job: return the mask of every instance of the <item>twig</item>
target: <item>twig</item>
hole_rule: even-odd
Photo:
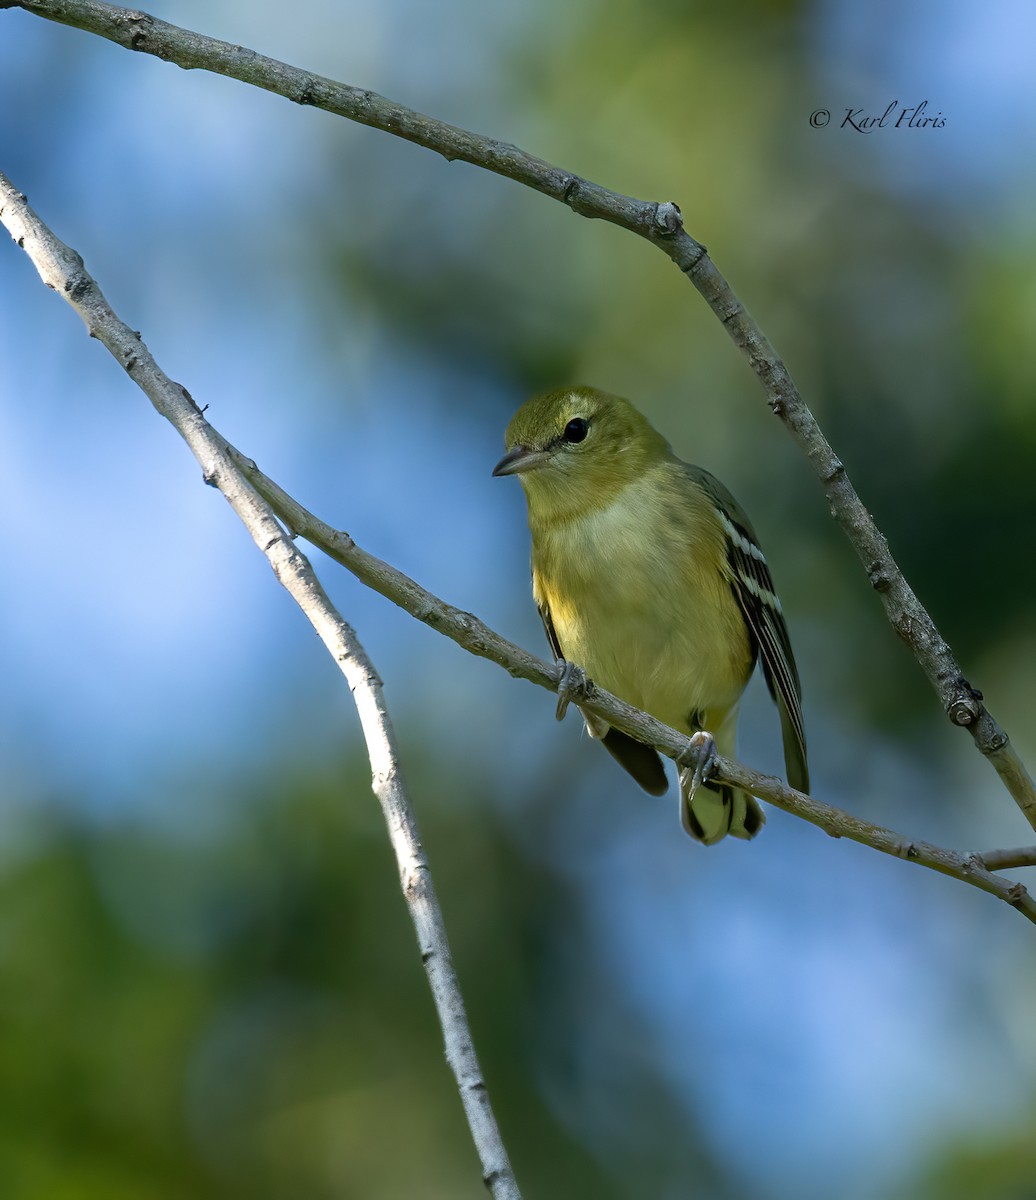
[[[889,855],[918,864],[968,883],[1005,901],[1036,924],[1036,903],[1023,884],[1001,878],[972,856],[965,855],[925,842],[909,840],[890,830],[860,819],[791,789],[780,780],[763,776],[730,760],[720,760],[719,777],[789,812],[793,812],[817,825],[834,837],[846,837]]]
[[[33,262],[46,285],[62,294],[83,320],[91,336],[99,339],[186,442],[201,466],[205,482],[218,487],[268,560],[277,578],[302,609],[344,675],[353,694],[370,756],[373,790],[381,806],[397,858],[404,897],[412,919],[443,1032],[447,1059],[453,1071],[489,1191],[499,1200],[521,1200],[496,1122],[473,1045],[439,903],[401,772],[394,730],[386,707],[380,681],[354,631],[332,605],[308,561],[294,545],[267,504],[240,472],[225,440],[206,421],[186,389],[170,380],[160,369],[140,337],[116,316],[77,253],[58,240],[28,205],[24,196],[0,173],[0,219]]]
[[[971,856],[972,860],[985,870],[996,871],[1028,866],[1036,866],[1036,846],[1030,846],[1012,849],[993,850]]]
[[[666,253],[702,295],[763,384],[770,406],[806,455],[823,484],[831,512],[849,538],[881,600],[891,626],[913,652],[953,724],[968,728],[980,752],[987,757],[1034,829],[1036,825],[1036,785],[1003,730],[983,703],[982,693],[971,685],[925,608],[908,585],[889,548],[781,360],[700,244],[685,231],[679,208],[671,202],[647,202],[624,196],[533,156],[512,145],[466,131],[417,112],[369,90],[343,84],[237,46],[165,22],[145,13],[94,0],[0,0],[0,9],[16,8],[99,35],[128,49],[145,52],[188,69],[205,69],[381,130],[437,152],[449,160],[462,160],[506,177],[560,201],[581,216],[606,220],[647,239]]]

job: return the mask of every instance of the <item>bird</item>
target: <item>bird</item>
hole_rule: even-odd
[[[729,835],[749,840],[759,832],[766,819],[756,799],[740,788],[707,780],[716,752],[733,758],[740,700],[758,661],[779,714],[788,782],[808,794],[809,778],[800,681],[787,629],[769,569],[750,521],[727,488],[706,469],[681,461],[664,438],[631,402],[591,386],[555,388],[529,398],[506,426],[505,453],[493,470],[493,476],[517,475],[527,500],[533,595],[555,660],[562,665],[558,719],[573,694],[585,698],[587,679],[689,737],[688,750],[679,758],[680,818],[686,833],[708,846]],[[648,793],[662,796],[669,787],[659,752],[582,709],[586,728]]]

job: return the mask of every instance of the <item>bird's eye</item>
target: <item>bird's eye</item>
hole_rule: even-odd
[[[563,435],[563,439],[569,443],[578,443],[583,441],[587,435],[589,426],[588,421],[582,418],[574,418],[567,423]]]

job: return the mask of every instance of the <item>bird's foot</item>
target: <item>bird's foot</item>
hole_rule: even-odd
[[[691,736],[686,747],[675,760],[680,770],[680,783],[686,787],[687,800],[691,800],[697,791],[709,778],[714,769],[718,753],[713,735],[706,731],[698,731]]]
[[[556,719],[562,721],[571,702],[586,698],[589,694],[592,684],[583,669],[574,663],[566,660],[559,660],[560,674],[557,691],[558,695]]]

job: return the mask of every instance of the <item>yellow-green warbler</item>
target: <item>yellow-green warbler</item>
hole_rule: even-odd
[[[518,474],[526,495],[532,542],[533,591],[555,658],[579,668],[598,685],[692,737],[680,773],[682,825],[691,836],[709,845],[729,834],[750,839],[765,819],[755,799],[740,789],[706,782],[715,753],[734,756],[739,702],[758,657],[781,720],[787,777],[793,787],[808,793],[809,784],[799,679],[782,612],[767,565],[749,520],[726,488],[707,471],[677,459],[667,442],[627,400],[582,385],[554,390],[530,399],[517,411],[506,431],[506,451],[493,475]],[[659,795],[667,790],[665,770],[657,752],[584,711],[587,728],[648,793]],[[567,701],[563,687],[559,715]]]

